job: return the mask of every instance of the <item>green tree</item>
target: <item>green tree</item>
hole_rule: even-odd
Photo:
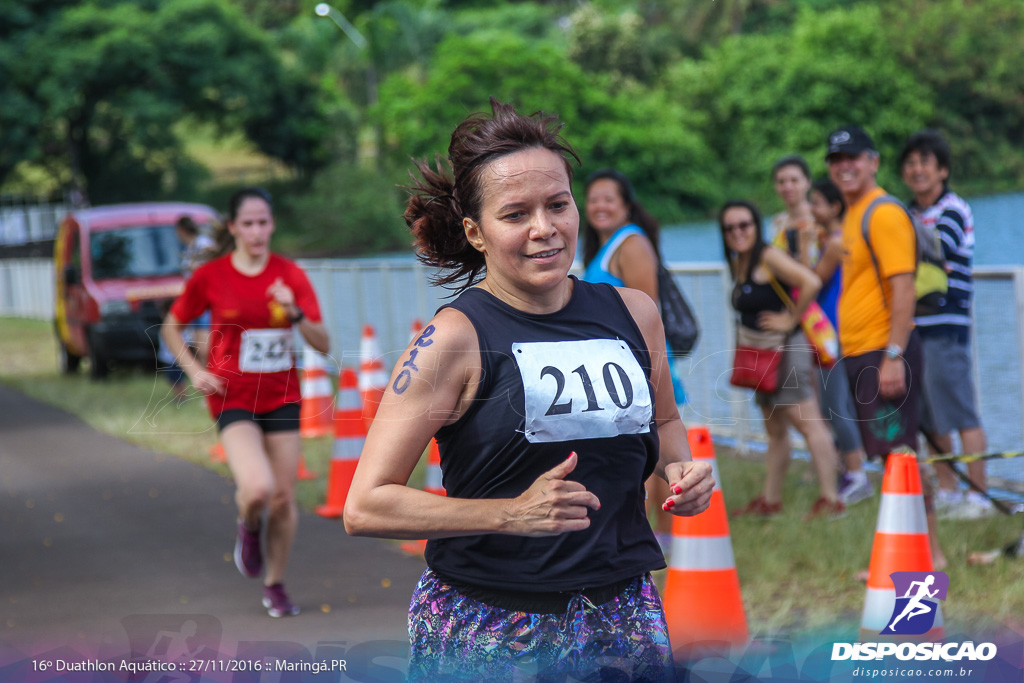
[[[285,248],[305,254],[343,254],[347,256],[391,250],[408,250],[411,242],[410,234],[402,218],[401,193],[394,183],[378,173],[346,162],[339,162],[317,174],[308,190],[292,202],[291,212],[301,223],[301,230],[290,230],[290,236],[283,243]]]
[[[489,96],[514,103],[521,112],[541,110],[557,114],[565,124],[564,134],[584,161],[581,175],[603,166],[615,166],[633,178],[640,195],[663,220],[680,218],[687,211],[708,208],[707,194],[714,190],[702,161],[711,155],[696,132],[695,115],[660,91],[652,91],[635,82],[623,82],[605,75],[587,74],[567,58],[563,48],[551,42],[530,41],[500,32],[482,32],[466,36],[451,36],[440,44],[430,71],[422,81],[405,73],[393,75],[382,86],[378,117],[387,134],[386,153],[393,168],[410,169],[409,157],[432,159],[437,154],[445,154],[451,130],[471,112],[486,110]]]
[[[463,9],[456,12],[450,11],[453,4],[450,0],[445,4],[449,11],[447,15],[451,34],[464,35],[484,30],[499,30],[526,38],[545,40],[557,40],[562,31],[560,23],[564,15],[561,6],[531,2],[503,4],[489,3],[484,7]]]
[[[678,59],[677,40],[664,26],[651,26],[635,11],[620,11],[604,12],[594,5],[587,5],[571,15],[569,34],[569,56],[586,71],[596,73],[605,73],[631,78],[645,83],[653,81],[671,60]]]
[[[407,167],[409,157],[424,158],[447,151],[447,139],[455,125],[472,112],[486,110],[490,95],[505,101],[512,101],[526,111],[542,110],[559,113],[566,122],[578,121],[579,93],[587,87],[587,80],[581,70],[569,61],[557,46],[548,42],[535,42],[499,31],[480,31],[466,36],[448,36],[438,47],[428,73],[424,77],[405,71],[394,74],[382,83],[376,118],[386,132],[385,153],[394,166]]]
[[[667,79],[669,88],[687,108],[704,112],[700,133],[718,158],[710,164],[730,194],[775,202],[768,177],[771,165],[779,156],[802,153],[817,172],[824,172],[823,152],[828,131],[846,123],[859,123],[875,138],[884,159],[880,181],[897,190],[895,173],[886,162],[892,160],[908,134],[928,121],[934,110],[932,94],[899,59],[892,42],[879,38],[881,15],[877,7],[864,5],[850,9],[816,13],[805,9],[790,33],[734,36],[707,52],[705,60],[680,62]]]
[[[214,122],[225,130],[245,129],[259,148],[301,171],[325,162],[319,141],[325,129],[315,102],[318,90],[299,72],[286,69],[271,43],[236,10],[218,0],[172,0],[162,3],[93,1],[44,10],[43,3],[21,2],[21,10],[33,20],[19,31],[20,51],[2,54],[5,68],[16,77],[10,87],[34,103],[40,112],[32,148],[21,156],[44,165],[55,175],[87,190],[93,201],[111,201],[155,196],[175,186],[191,166],[172,125],[187,114],[199,121]]]
[[[253,23],[265,29],[272,30],[285,28],[289,23],[299,16],[309,3],[302,0],[232,0],[232,4],[240,8]]]
[[[882,14],[888,42],[894,46],[900,60],[922,86],[934,94],[936,106],[927,123],[947,133],[954,153],[952,174],[958,188],[981,193],[1017,189],[1024,187],[1024,68],[1024,4],[1016,0],[975,0],[969,3],[958,0],[917,0],[897,7],[885,5]]]

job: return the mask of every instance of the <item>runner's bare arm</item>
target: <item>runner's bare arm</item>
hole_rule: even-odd
[[[901,273],[888,278],[892,294],[891,323],[889,344],[895,344],[905,349],[908,343],[913,324],[913,317],[916,300],[913,273]]]
[[[307,317],[303,317],[296,326],[303,338],[309,346],[322,353],[328,353],[330,350],[330,341],[328,332],[323,322],[313,322]]]
[[[617,288],[643,336],[651,357],[656,421],[659,439],[659,463],[654,473],[667,480],[673,495],[668,499],[672,504],[665,508],[669,501],[659,501],[667,511],[680,515],[698,514],[708,506],[714,483],[709,464],[691,462],[686,429],[680,418],[674,395],[665,343],[665,334],[659,311],[653,301],[641,291],[624,288]]]
[[[437,538],[488,533],[541,536],[554,535],[589,527],[588,508],[597,509],[601,504],[581,483],[564,480],[576,465],[576,457],[566,453],[567,460],[539,478],[517,498],[472,500],[431,494],[407,486],[408,478],[439,427],[453,423],[468,409],[480,378],[480,349],[475,329],[463,314],[450,308],[440,312],[401,355],[371,427],[346,502],[344,521],[348,534],[406,539]]]
[[[783,251],[773,246],[769,246],[764,249],[762,257],[762,263],[780,282],[793,288],[799,289],[799,295],[794,302],[794,313],[797,324],[809,305],[814,300],[821,288],[822,284],[821,280],[814,271],[800,263]]]
[[[307,344],[315,350],[327,354],[330,350],[329,334],[323,322],[313,322],[301,310],[296,303],[294,291],[286,284],[282,278],[277,278],[268,289],[268,294],[284,307],[289,318],[293,320],[301,315],[301,319],[294,325],[302,335]]]
[[[887,344],[896,345],[905,350],[907,346],[913,326],[913,315],[915,303],[914,277],[912,273],[903,273],[888,277],[891,288],[892,298],[890,336]],[[879,391],[882,397],[889,399],[903,396],[907,391],[907,382],[905,362],[902,358],[891,358],[884,356],[879,369]]]
[[[830,235],[826,243],[822,254],[818,262],[815,267],[815,272],[823,283],[829,281],[835,274],[842,260],[843,249],[840,235]]]
[[[193,354],[188,348],[183,336],[183,332],[187,325],[180,322],[173,313],[168,313],[161,327],[161,337],[178,365],[187,375],[195,388],[202,394],[223,393],[226,385],[223,379],[206,371],[205,367],[198,362]]]
[[[649,240],[642,235],[634,234],[627,237],[619,247],[616,253],[618,268],[625,287],[639,290],[647,294],[653,301],[658,302],[657,257]]]

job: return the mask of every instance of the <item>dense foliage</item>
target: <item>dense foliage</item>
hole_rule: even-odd
[[[316,90],[295,70],[287,68],[269,37],[245,20],[236,8],[215,0],[176,0],[172,2],[117,2],[92,0],[78,3],[13,2],[4,4],[6,35],[1,35],[0,69],[15,106],[0,105],[5,144],[9,125],[16,145],[0,161],[0,182],[20,163],[28,160],[48,169],[65,183],[86,192],[94,203],[152,198],[176,189],[192,165],[174,128],[182,118],[214,122],[224,131],[242,129],[261,150],[296,168],[314,168],[326,160],[318,142],[323,133]]]
[[[882,149],[881,183],[902,191],[893,161],[906,135],[925,126],[945,130],[954,148],[954,182],[969,194],[1024,189],[1024,4],[1017,0],[793,0],[683,0],[484,2],[448,0],[340,0],[333,4],[366,40],[365,46],[313,12],[314,0],[12,0],[0,6],[0,182],[30,165],[65,184],[81,183],[94,202],[167,196],[203,198],[180,121],[212,122],[221,132],[243,132],[256,149],[292,169],[293,180],[277,189],[295,249],[354,253],[406,246],[399,185],[407,184],[410,159],[444,154],[451,129],[467,114],[485,108],[489,96],[561,115],[565,136],[584,160],[576,181],[598,167],[615,166],[632,177],[642,199],[663,222],[710,214],[726,197],[745,196],[777,208],[767,175],[773,161],[784,154],[803,153],[820,175],[825,135],[835,126],[854,121],[869,129]]]

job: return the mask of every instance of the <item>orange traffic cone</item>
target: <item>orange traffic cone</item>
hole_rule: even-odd
[[[674,649],[697,643],[721,642],[739,646],[750,640],[731,543],[729,527],[712,440],[706,427],[695,427],[687,431],[692,460],[710,462],[715,484],[708,510],[691,517],[675,517],[673,524],[673,540],[663,600],[669,631],[669,639]]]
[[[317,438],[326,436],[332,433],[332,406],[333,390],[325,366],[322,355],[313,349],[306,346],[303,353],[304,362],[302,371],[301,392],[300,437],[305,438]]]
[[[226,454],[222,444],[218,441],[215,445],[210,447],[209,452],[208,450],[212,462],[227,462]]]
[[[424,326],[422,320],[417,318],[412,321],[411,326],[411,331],[410,342],[415,341],[417,337],[421,334]]]
[[[362,403],[362,415],[367,431],[373,420],[386,389],[388,378],[381,360],[381,354],[375,331],[371,325],[367,324],[363,328],[360,346],[360,364],[358,384],[360,396]]]
[[[343,368],[339,382],[334,422],[335,430],[335,437],[328,479],[328,486],[325,504],[316,508],[317,514],[330,518],[342,517],[347,496],[365,439],[366,432],[363,421],[356,372],[350,368]]]
[[[298,464],[297,472],[296,476],[298,480],[313,480],[317,478],[317,473],[308,469],[305,462],[304,454],[300,453],[300,458]]]
[[[440,466],[440,459],[439,448],[436,439],[431,439],[428,454],[428,465],[425,480],[424,491],[445,497],[446,493],[442,483],[442,474]],[[416,541],[408,541],[400,545],[402,550],[411,554],[424,554],[427,540],[418,540]]]
[[[940,605],[936,604],[937,611],[932,628],[922,636],[880,636],[891,618],[896,602],[896,590],[890,574],[901,571],[932,572],[934,568],[930,547],[920,474],[916,454],[901,452],[888,455],[883,481],[881,502],[872,551],[860,635],[860,640],[874,642],[891,639],[936,641],[944,638],[944,623]]]

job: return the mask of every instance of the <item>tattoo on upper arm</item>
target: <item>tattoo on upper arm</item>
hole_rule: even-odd
[[[396,378],[393,384],[393,390],[400,395],[404,393],[410,386],[413,372],[418,372],[419,368],[415,363],[416,356],[418,355],[420,349],[431,345],[435,342],[429,338],[435,331],[434,325],[429,325],[421,331],[421,335],[414,342],[408,359],[402,365],[402,370]]]

